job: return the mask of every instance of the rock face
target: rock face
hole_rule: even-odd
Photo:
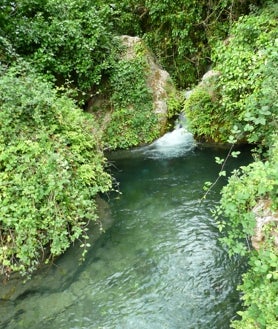
[[[120,122],[126,119],[120,116],[124,114],[118,111],[120,110],[115,108],[115,103],[113,99],[113,86],[110,90],[110,77],[108,76],[102,87],[101,85],[98,92],[92,91],[91,98],[86,105],[86,110],[93,114],[99,124],[100,130],[100,134],[104,140],[104,145],[107,141],[108,148],[121,148],[121,145],[109,145],[111,139],[109,135],[106,140],[106,132],[111,130],[116,131],[111,135],[121,135],[121,140],[126,139],[129,141],[127,146],[130,147],[143,145],[149,143],[163,135],[169,129],[168,120],[175,115],[176,108],[180,105],[180,100],[176,89],[173,82],[170,77],[169,73],[162,69],[151,52],[140,38],[125,35],[118,38],[123,47],[120,57],[119,63],[131,62],[131,67],[137,60],[142,63],[142,72],[145,77],[146,89],[151,93],[146,98],[151,95],[152,101],[148,104],[149,110],[143,104],[141,114],[140,107],[133,114],[132,112],[139,103],[135,104],[132,103],[132,97],[129,97],[129,93],[132,93],[132,87],[134,88],[135,99],[138,92],[138,85],[131,86],[126,95],[127,100],[131,104],[120,106],[127,117],[125,122]],[[119,79],[124,79],[118,81],[119,86],[122,86],[124,96],[125,94],[125,74],[119,75]],[[144,129],[148,129],[149,135],[144,134]],[[117,127],[120,123],[124,129]],[[142,129],[138,129],[138,121]],[[141,98],[144,99],[144,94]]]
[[[271,211],[270,204],[269,200],[260,200],[253,210],[256,218],[256,222],[255,233],[251,239],[253,247],[257,250],[261,247],[265,240],[266,233],[271,237],[272,237],[275,247],[278,248],[278,213]]]
[[[161,127],[161,133],[163,134],[166,130],[166,126],[168,118],[168,109],[167,100],[175,95],[176,91],[173,83],[170,77],[169,73],[162,69],[156,61],[154,55],[147,49],[142,40],[138,37],[133,37],[125,35],[121,36],[121,40],[126,49],[123,55],[123,59],[131,60],[138,56],[136,50],[138,46],[142,47],[146,50],[144,55],[147,62],[148,70],[147,85],[151,90],[153,97],[153,111],[157,114]]]

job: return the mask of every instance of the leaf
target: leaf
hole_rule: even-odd
[[[221,165],[224,161],[225,160],[218,157],[215,157],[215,161],[216,163]]]
[[[237,158],[238,156],[241,152],[239,151],[233,151],[231,154],[231,155],[233,158]]]

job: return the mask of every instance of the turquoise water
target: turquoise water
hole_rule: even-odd
[[[221,185],[217,186],[208,196],[205,201],[201,202],[203,182],[216,178],[220,167],[214,163],[214,156],[224,156],[228,150],[211,147],[196,147],[191,137],[186,135],[183,143],[161,142],[148,147],[126,152],[119,152],[110,156],[111,169],[118,183],[121,194],[113,194],[105,196],[110,208],[109,216],[112,224],[91,247],[84,263],[80,264],[78,260],[80,247],[75,246],[57,261],[55,265],[40,272],[16,294],[0,302],[0,327],[7,329],[23,328],[36,329],[154,329],[222,329],[229,328],[229,321],[235,317],[240,305],[240,297],[235,287],[240,283],[240,277],[244,267],[244,260],[239,258],[229,258],[226,251],[218,242],[219,234],[209,210],[217,204]],[[245,161],[246,153],[243,152],[240,158],[229,163],[230,169]]]

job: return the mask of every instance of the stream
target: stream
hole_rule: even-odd
[[[162,137],[152,145],[128,151],[119,151],[109,155],[112,173],[119,185],[120,192],[104,196],[109,205],[107,229],[92,244],[84,262],[79,263],[80,247],[75,245],[52,265],[40,270],[32,279],[24,284],[12,280],[1,287],[0,314],[0,328],[7,329],[163,329],[228,329],[230,321],[235,318],[240,306],[240,296],[236,288],[245,269],[245,260],[239,257],[229,258],[228,253],[218,240],[220,236],[210,211],[219,202],[219,192],[225,181],[220,182],[201,203],[204,182],[216,180],[220,168],[215,162],[215,157],[225,157],[228,149],[212,146],[196,145],[191,135],[184,128],[178,128]],[[249,151],[243,149],[239,158],[228,161],[228,171],[250,161]]]

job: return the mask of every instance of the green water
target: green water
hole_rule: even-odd
[[[217,203],[220,185],[209,195],[206,201],[200,203],[203,182],[216,178],[219,168],[214,161],[214,157],[226,154],[227,150],[209,147],[192,149],[190,146],[185,152],[172,154],[168,149],[166,153],[151,152],[151,148],[142,150],[117,153],[110,160],[113,173],[119,183],[121,194],[106,196],[111,210],[110,215],[113,224],[92,246],[84,263],[78,263],[79,247],[75,246],[50,268],[46,268],[35,276],[33,280],[23,287],[17,287],[21,293],[10,293],[11,297],[0,302],[0,327],[4,329],[17,329],[21,328],[36,329],[163,329],[222,329],[229,328],[229,321],[235,317],[240,305],[240,298],[236,288],[240,281],[240,277],[244,267],[244,260],[239,258],[230,259],[218,241],[219,235],[209,210]],[[237,166],[247,157],[244,151],[240,158],[230,163],[230,168]]]

